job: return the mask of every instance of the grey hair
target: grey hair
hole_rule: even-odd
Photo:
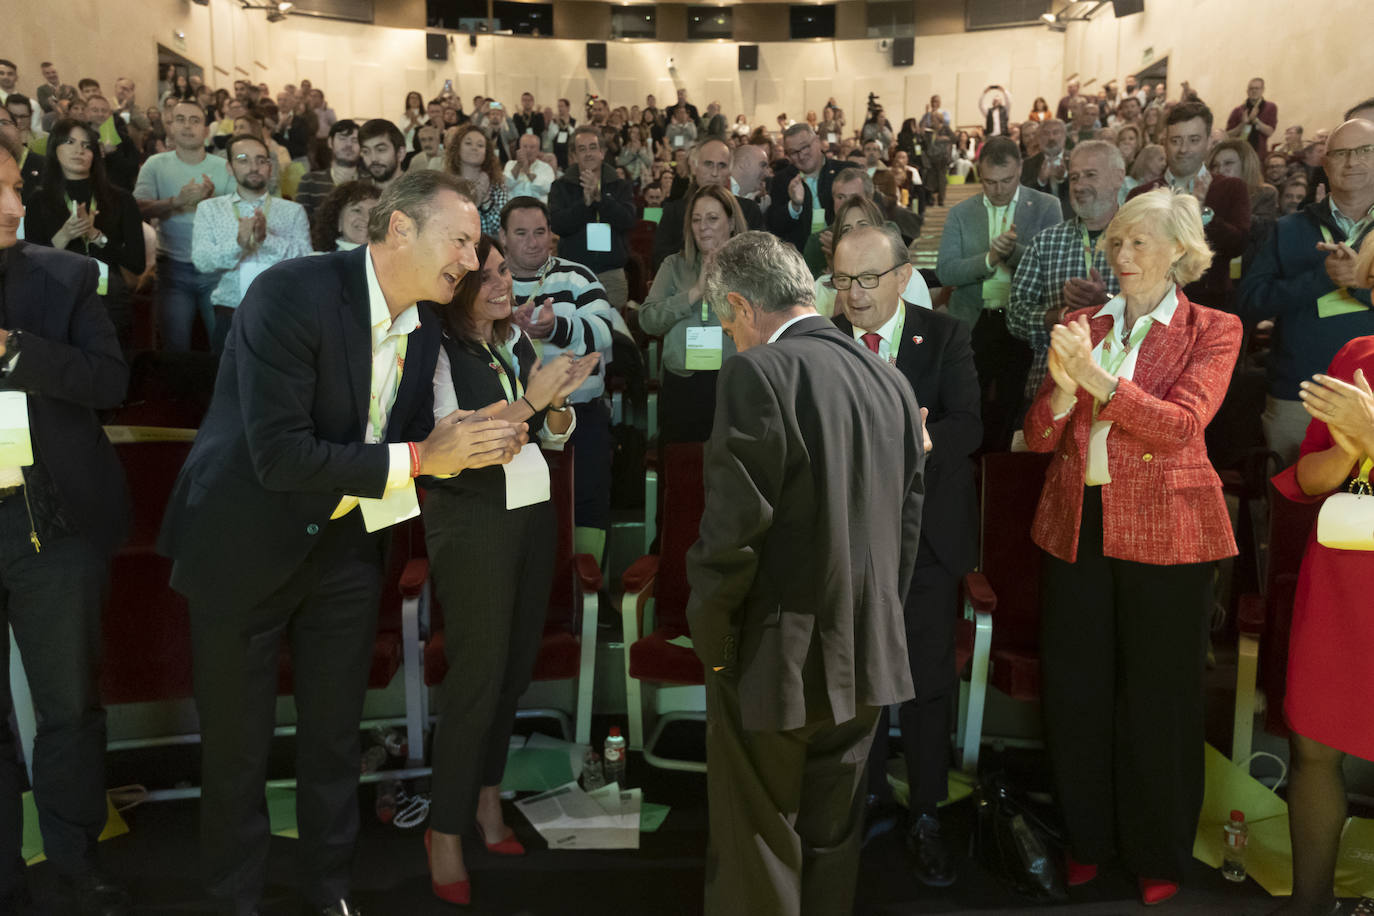
[[[476,206],[475,191],[470,183],[447,173],[431,169],[422,169],[401,175],[384,192],[373,210],[368,222],[368,238],[371,243],[385,242],[388,234],[392,214],[398,211],[411,218],[419,231],[432,213],[434,198],[444,190],[452,191],[465,201]]]
[[[704,278],[705,298],[722,322],[734,319],[734,308],[725,297],[732,292],[741,296],[755,309],[762,312],[778,312],[797,306],[813,308],[815,281],[800,254],[792,247],[767,231],[747,231],[732,238],[716,252]]]
[[[797,136],[804,133],[813,138],[818,138],[818,134],[805,121],[801,121],[795,123],[784,130],[782,136],[784,143],[787,138]]]
[[[884,240],[889,248],[894,266],[910,262],[910,252],[908,246],[903,241],[899,232],[893,227],[884,223],[879,225],[860,226],[845,234],[834,246],[837,253],[840,244],[848,241],[853,237],[871,234],[876,234]],[[878,240],[870,239],[869,244],[875,244]],[[858,245],[859,241],[851,241],[850,245]]]
[[[1125,161],[1117,146],[1107,141],[1094,139],[1078,143],[1070,153],[1070,162],[1079,155],[1086,153],[1098,153],[1107,157],[1109,167],[1125,172]]]
[[[853,166],[848,166],[836,173],[831,183],[832,189],[835,183],[848,183],[856,179],[862,180],[863,195],[871,201],[875,196],[875,190],[872,177],[868,174],[867,169]]]

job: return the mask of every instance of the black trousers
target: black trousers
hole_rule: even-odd
[[[705,912],[714,916],[845,916],[853,911],[863,820],[864,770],[881,708],[860,706],[854,719],[838,724],[828,717],[798,729],[780,732],[745,730],[741,722],[737,680],[708,672],[706,678],[709,827]]]
[[[284,637],[290,645],[297,717],[297,816],[300,839],[298,869],[302,893],[312,905],[324,906],[348,896],[350,864],[359,823],[357,792],[360,748],[359,730],[377,625],[386,531],[368,534],[357,509],[323,527],[319,543],[287,582],[257,606],[232,609],[193,599],[190,608],[194,687],[202,737],[201,849],[208,891],[237,913],[252,913],[265,882],[270,828],[263,789],[276,709],[280,647]]]
[[[716,400],[716,386],[719,372],[714,370],[698,370],[688,377],[664,370],[659,399],[659,440],[661,445],[676,442],[703,442],[709,439],[712,430]]]
[[[610,430],[610,410],[604,400],[599,397],[591,401],[573,405],[577,424],[568,442],[574,447],[574,514],[576,526],[604,529],[610,528],[611,467],[613,446]],[[596,557],[599,564],[603,557]]]
[[[1053,777],[1075,859],[1088,865],[1108,861],[1119,851],[1127,867],[1139,877],[1180,881],[1190,859],[1204,787],[1204,710],[1203,677],[1214,564],[1150,565],[1103,557],[1101,488],[1086,486],[1077,560],[1070,564],[1047,555],[1044,560],[1041,644],[1043,713]]]
[[[983,309],[973,329],[971,340],[981,393],[981,413],[984,429],[983,451],[1007,451],[1016,428],[1028,373],[1034,357],[1027,344],[1011,335],[1006,325],[1004,310]]]
[[[907,765],[910,809],[936,806],[947,798],[953,700],[957,686],[955,666],[955,635],[959,595],[959,578],[941,566],[923,545],[918,557],[904,610],[907,646],[915,697],[897,706],[902,750]],[[882,715],[876,733],[870,758],[869,793],[886,798],[890,792],[886,780],[886,761],[888,754],[888,715]]]
[[[46,855],[61,872],[79,875],[95,867],[97,839],[106,822],[104,756],[106,739],[105,716],[98,695],[98,670],[101,651],[101,612],[108,581],[108,557],[84,538],[73,535],[43,539],[40,553],[33,548],[24,496],[21,492],[0,502],[0,628],[11,627],[24,664],[37,719],[32,765],[34,797]],[[25,874],[21,855],[23,819],[20,796],[28,785],[15,733],[9,727],[8,711],[11,706],[8,640],[0,662],[0,699],[6,716],[0,719],[0,901],[24,886]]]
[[[448,670],[438,693],[439,719],[432,741],[434,775],[430,817],[433,830],[457,835],[472,830],[480,787],[501,783],[518,701],[530,682],[541,641],[549,599],[555,542],[554,513],[549,501],[510,511],[505,508],[504,494],[439,488],[429,490],[423,511],[434,587],[443,609]]]

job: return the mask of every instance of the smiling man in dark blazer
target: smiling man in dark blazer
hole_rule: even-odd
[[[834,177],[848,164],[827,158],[819,136],[803,121],[785,129],[782,140],[783,151],[789,162],[788,166],[775,174],[769,189],[771,204],[766,215],[767,229],[779,238],[791,243],[799,252],[803,251],[812,233],[828,227],[835,220],[831,189]]]
[[[255,279],[234,318],[209,410],[170,500],[158,547],[174,560],[172,586],[189,598],[196,698],[202,733],[201,845],[209,893],[235,915],[256,913],[266,874],[268,824],[263,785],[274,718],[280,644],[290,642],[298,716],[297,766],[301,890],[313,914],[349,914],[349,867],[358,826],[358,731],[377,622],[387,527],[414,505],[413,478],[421,474],[449,474],[509,460],[525,435],[522,426],[459,412],[434,420],[432,387],[441,327],[428,302],[450,300],[458,280],[476,265],[479,218],[467,185],[437,171],[406,174],[388,188],[371,216],[368,245],[352,251],[282,262]]]
[[[746,231],[718,251],[705,279],[706,297],[739,351],[721,367],[714,429],[704,449],[705,505],[698,541],[687,554],[687,576],[692,589],[687,611],[694,646],[706,669],[709,833],[705,911],[713,916],[799,916],[801,912],[845,916],[853,905],[863,811],[865,764],[881,708],[913,696],[900,608],[916,561],[923,487],[922,424],[911,388],[892,369],[814,310],[814,283],[799,253],[767,233]]]
[[[906,641],[916,698],[899,705],[899,717],[910,788],[907,844],[913,855],[916,877],[929,886],[948,886],[956,874],[940,829],[937,807],[946,798],[949,761],[950,712],[957,679],[955,668],[955,626],[961,577],[977,564],[977,511],[971,456],[982,440],[977,378],[967,325],[953,317],[901,301],[912,270],[900,235],[889,227],[864,227],[848,233],[837,246],[834,257],[837,292],[835,325],[894,366],[907,379],[926,415],[926,429],[933,445],[924,468],[925,497],[916,566],[904,603]],[[886,731],[880,727],[871,757],[869,789],[886,783]]]

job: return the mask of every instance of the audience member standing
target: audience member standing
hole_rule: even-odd
[[[1203,676],[1215,561],[1237,553],[1220,481],[1208,461],[1203,431],[1223,401],[1243,335],[1236,317],[1193,304],[1181,289],[1210,263],[1198,202],[1189,195],[1162,190],[1131,200],[1117,213],[1101,241],[1123,292],[1099,309],[1077,311],[1052,331],[1049,373],[1024,424],[1026,443],[1034,451],[1058,453],[1048,467],[1031,535],[1043,551],[1041,654],[1046,742],[1069,842],[1069,886],[1094,880],[1099,865],[1117,858],[1138,878],[1142,901],[1153,905],[1173,896],[1189,867],[1203,793]]]
[[[1300,399],[1300,385],[1329,365],[1335,354],[1353,338],[1374,335],[1374,325],[1369,278],[1358,276],[1352,249],[1361,244],[1374,222],[1374,121],[1356,120],[1343,123],[1331,137],[1324,160],[1330,186],[1328,199],[1281,218],[1242,279],[1237,297],[1240,313],[1248,324],[1273,318],[1272,352],[1267,367],[1268,387],[1263,422],[1268,449],[1278,454],[1285,466],[1295,461],[1310,418]]]
[[[912,579],[903,601],[906,644],[915,697],[898,706],[910,792],[906,842],[914,860],[915,877],[928,886],[949,886],[957,876],[941,827],[937,806],[946,799],[950,758],[951,711],[958,681],[955,658],[955,623],[959,616],[960,579],[978,563],[978,517],[971,455],[983,440],[969,327],[951,316],[904,303],[903,294],[913,273],[901,235],[887,227],[863,227],[842,236],[835,249],[836,326],[895,367],[906,379],[926,415],[926,430],[932,444],[925,466],[920,540]],[[878,728],[869,765],[869,793],[887,796],[887,728]]]
[[[516,156],[505,165],[504,174],[507,194],[511,200],[520,197],[534,197],[546,204],[552,184],[556,177],[553,167],[541,159],[539,137],[527,132],[520,134]]]
[[[192,258],[197,271],[217,277],[211,296],[217,320],[211,340],[212,352],[222,352],[234,314],[256,278],[274,264],[311,252],[309,219],[302,207],[290,201],[270,197],[266,189],[272,164],[264,143],[253,136],[235,135],[226,149],[237,188],[233,193],[201,202],[195,213],[192,240]]]
[[[305,209],[309,217],[336,185],[359,179],[371,180],[367,174],[359,172],[359,152],[358,125],[351,119],[336,121],[330,128],[327,139],[329,164],[327,168],[309,172],[302,176],[297,187],[295,201]]]
[[[684,241],[683,228],[688,199],[697,189],[710,185],[726,185],[731,176],[731,154],[728,144],[721,138],[709,137],[696,145],[691,154],[692,179],[683,197],[668,201],[665,205],[654,235],[653,265],[656,270],[670,254],[682,250]],[[756,202],[734,195],[748,229],[762,229],[764,221],[762,212]]]
[[[1277,125],[1277,105],[1263,98],[1265,82],[1262,78],[1253,78],[1247,86],[1247,99],[1230,113],[1226,127],[1228,135],[1248,143],[1261,159],[1267,152],[1269,137],[1273,135]]]
[[[216,322],[210,296],[217,279],[214,274],[203,274],[193,265],[191,247],[195,208],[202,200],[231,192],[233,183],[224,159],[205,153],[207,130],[204,110],[192,102],[177,102],[167,132],[174,149],[151,156],[142,167],[133,192],[144,220],[158,220],[157,309],[160,348],[180,352],[190,349],[192,326],[198,314],[209,338],[213,333]]]
[[[573,162],[550,188],[549,205],[552,228],[559,237],[560,256],[584,265],[593,271],[607,292],[607,298],[613,308],[622,309],[628,299],[628,283],[623,269],[628,257],[626,235],[639,220],[629,181],[618,178],[610,164],[605,162],[599,129],[590,125],[584,125],[573,130],[571,150]]]
[[[500,227],[500,214],[508,199],[504,178],[493,142],[476,124],[468,124],[459,129],[446,152],[446,171],[472,184],[478,206],[484,234],[495,236]]]
[[[371,119],[363,124],[358,131],[360,167],[383,193],[402,173],[400,167],[404,149],[403,133],[391,122],[385,119]]]
[[[813,233],[821,231],[833,222],[834,212],[831,200],[831,184],[836,174],[845,167],[846,163],[826,158],[819,136],[803,123],[788,127],[783,134],[783,151],[789,162],[788,166],[774,175],[769,195],[772,202],[767,215],[768,230],[781,239],[790,243],[800,252],[804,251],[808,239]]]
[[[577,124],[576,120],[571,114],[571,106],[569,100],[560,98],[557,102],[557,114],[549,123],[545,131],[543,146],[544,151],[553,153],[560,170],[568,168],[573,131]]]
[[[0,370],[6,395],[28,413],[32,452],[30,464],[0,466],[0,609],[22,657],[38,725],[32,751],[32,786],[44,851],[64,890],[60,912],[124,916],[132,911],[127,893],[100,869],[97,841],[108,819],[104,763],[106,724],[98,690],[102,610],[107,591],[110,557],[126,538],[130,505],[123,470],[95,412],[120,405],[129,379],[114,330],[97,296],[98,272],[90,259],[17,240],[24,209],[20,195],[19,148],[9,137],[0,137],[0,285],[4,294],[0,318]],[[28,786],[17,737],[6,721],[0,723],[0,903],[4,913],[25,913],[30,902],[21,845],[21,795]],[[9,674],[0,683],[1,703],[11,705]]]
[[[1020,182],[1027,187],[1059,198],[1062,210],[1070,210],[1071,203],[1068,176],[1068,159],[1066,151],[1067,128],[1063,121],[1056,118],[1041,122],[1037,135],[1039,151],[1024,161]]]
[[[983,192],[951,208],[940,243],[937,272],[941,282],[955,288],[949,304],[949,313],[969,324],[980,383],[985,449],[1000,451],[1008,448],[1021,407],[1026,376],[1033,358],[1028,347],[1009,333],[1006,312],[1010,298],[1012,277],[1027,247],[1040,232],[1062,221],[1059,199],[1021,185],[1022,167],[1018,145],[1006,138],[994,138],[984,145],[978,165]]]
[[[108,182],[97,135],[87,126],[68,119],[57,122],[50,138],[45,184],[30,197],[25,222],[25,238],[34,243],[77,252],[95,259],[98,272],[97,292],[115,328],[122,350],[129,350],[133,325],[129,291],[146,267],[146,252],[140,211],[131,193]]]
[[[1075,105],[1080,101],[1080,83],[1077,79],[1069,80],[1066,86],[1066,94],[1058,103],[1055,116],[1060,121],[1067,122],[1071,119]]]
[[[688,616],[694,647],[704,666],[707,696],[707,781],[710,827],[705,910],[713,916],[797,916],[807,913],[847,916],[853,908],[863,821],[864,767],[882,708],[913,697],[901,609],[916,561],[923,487],[922,419],[909,385],[893,369],[813,310],[813,281],[799,254],[770,234],[750,231],[726,244],[707,268],[706,297],[740,351],[722,369],[720,412],[704,455],[705,501],[700,538],[687,554]]]

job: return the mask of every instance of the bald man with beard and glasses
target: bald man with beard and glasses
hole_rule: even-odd
[[[1074,215],[1059,224],[1046,229],[1035,237],[1015,270],[1007,312],[1007,328],[1013,336],[1029,344],[1033,358],[1024,389],[1026,405],[1031,403],[1048,369],[1049,333],[1068,311],[1102,305],[1119,292],[1119,283],[1112,272],[1106,254],[1095,247],[1098,239],[1118,210],[1119,191],[1125,179],[1124,162],[1118,148],[1104,141],[1087,141],[1074,148],[1069,161],[1069,183]]]
[[[1326,370],[1335,354],[1353,338],[1374,334],[1374,313],[1367,279],[1356,275],[1354,249],[1371,244],[1367,238],[1374,223],[1374,122],[1358,119],[1345,122],[1330,137],[1323,162],[1331,190],[1327,199],[1280,218],[1242,280],[1236,295],[1240,315],[1248,324],[1274,319],[1272,352],[1268,365],[1268,393],[1263,421],[1268,447],[1290,465],[1295,460],[1310,418],[1299,399],[1299,384]]]
[[[681,197],[667,202],[663,208],[663,213],[655,231],[653,255],[654,269],[658,268],[669,255],[682,250],[684,242],[683,231],[687,202],[699,187],[710,185],[728,185],[731,179],[731,152],[729,146],[723,139],[711,137],[699,142],[693,149],[690,158],[692,177],[685,192]],[[735,195],[748,229],[762,229],[765,221],[759,205],[752,200]]]

